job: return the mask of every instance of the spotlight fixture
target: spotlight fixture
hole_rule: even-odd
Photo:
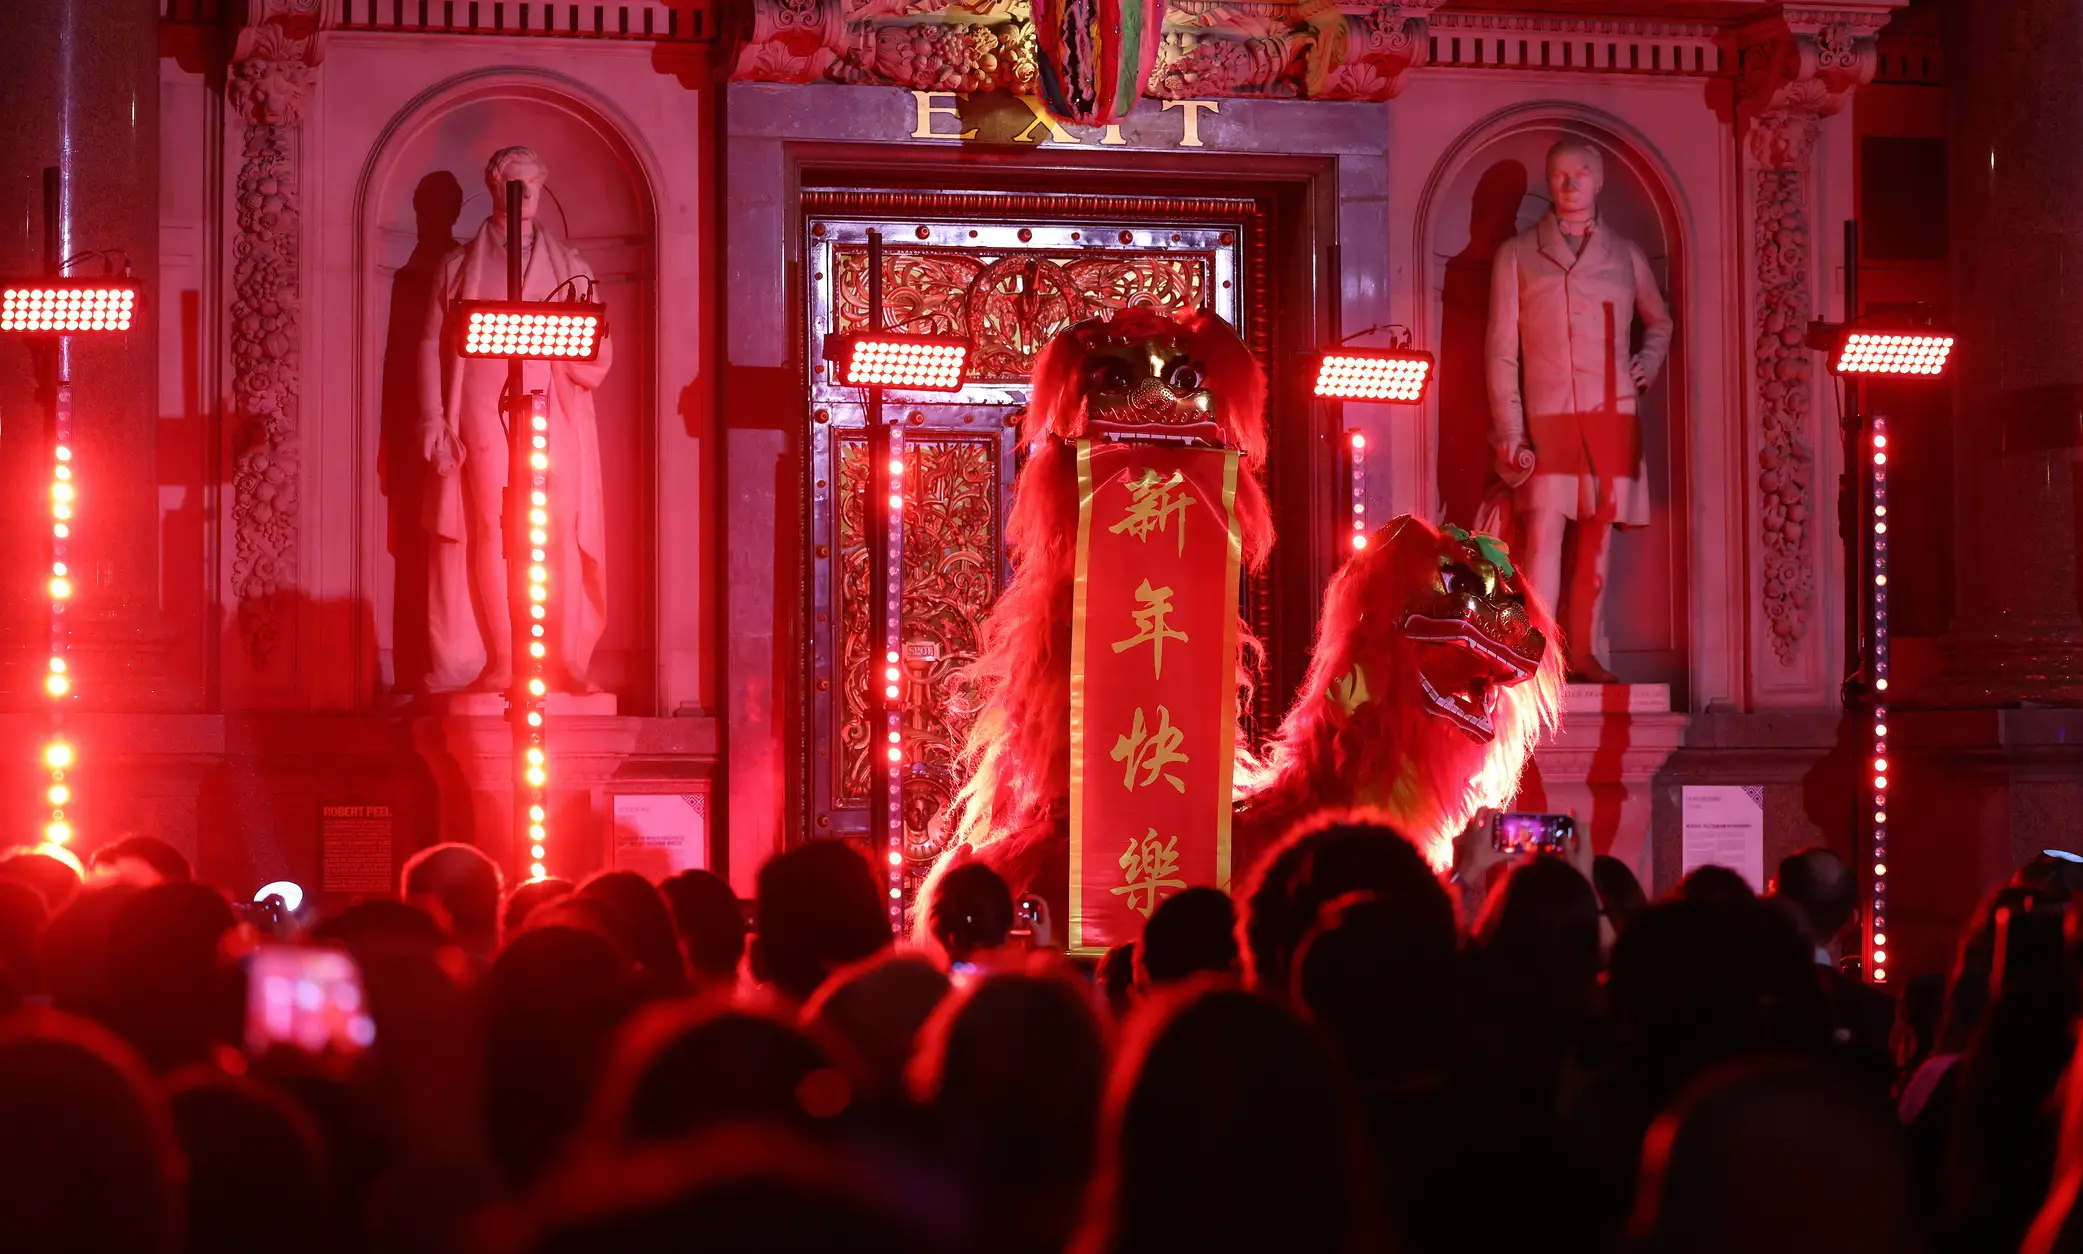
[[[1828,370],[1837,375],[1901,378],[1935,378],[1943,374],[1956,339],[1952,335],[1932,328],[1861,320],[1848,325],[1813,323],[1810,328],[1809,345],[1828,354]]]
[[[594,361],[598,355],[600,343],[608,333],[605,306],[590,302],[464,301],[460,308],[459,352],[462,357],[570,361]]]
[[[905,334],[877,331],[827,335],[824,356],[838,366],[838,381],[846,386],[891,388],[912,391],[953,392],[963,388],[970,343],[954,337]]]
[[[121,332],[130,330],[141,298],[138,286],[127,278],[78,279],[42,278],[12,282],[0,289],[0,332],[39,334]]]
[[[1435,362],[1432,354],[1405,346],[1386,350],[1336,348],[1319,354],[1314,393],[1319,398],[1409,404],[1422,403]]]

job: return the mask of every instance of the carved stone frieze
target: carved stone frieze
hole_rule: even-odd
[[[1764,611],[1774,658],[1791,666],[1809,626],[1817,589],[1816,547],[1822,521],[1817,512],[1813,420],[1817,363],[1806,343],[1806,329],[1815,312],[1812,155],[1824,118],[1839,110],[1856,86],[1871,81],[1877,65],[1877,34],[1888,18],[1888,9],[1786,7],[1737,33],[1739,118],[1751,186],[1753,350]]]
[[[1441,0],[1393,0],[1387,3],[1278,3],[1267,0],[1176,0],[1167,6],[1163,40],[1146,93],[1161,99],[1253,96],[1385,100],[1399,92],[1405,72],[1423,61],[1428,42],[1426,18]],[[784,82],[838,81],[931,90],[1031,92],[1037,78],[1035,44],[1026,0],[752,0],[731,76],[741,80]]]
[[[266,669],[280,639],[284,597],[296,584],[299,465],[298,430],[301,313],[298,125],[328,20],[322,0],[251,0],[236,39],[227,81],[227,102],[244,129],[237,184],[229,338],[233,374],[230,424],[233,500],[231,512],[234,548],[231,581],[242,641],[255,670]]]

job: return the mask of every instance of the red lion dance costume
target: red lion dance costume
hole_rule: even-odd
[[[1329,584],[1309,671],[1293,708],[1270,744],[1264,764],[1238,778],[1239,800],[1233,836],[1242,868],[1302,820],[1323,809],[1370,808],[1386,814],[1442,869],[1450,863],[1452,842],[1479,810],[1509,805],[1535,743],[1557,725],[1563,666],[1554,624],[1496,539],[1450,527],[1441,531],[1407,514],[1391,521],[1348,561]]]
[[[1384,811],[1441,862],[1441,852],[1480,807],[1508,803],[1535,739],[1555,724],[1562,668],[1547,613],[1528,599],[1503,547],[1489,537],[1443,532],[1408,516],[1395,521],[1352,559],[1330,584],[1309,678],[1262,762],[1236,729],[1236,866],[1240,872],[1296,823],[1321,809],[1369,806]],[[1271,511],[1260,479],[1266,454],[1264,373],[1227,323],[1205,311],[1175,317],[1138,307],[1065,329],[1038,356],[1021,438],[1032,454],[1020,476],[1008,529],[1014,576],[992,611],[982,652],[966,673],[979,704],[961,759],[971,774],[947,815],[955,841],[921,894],[921,923],[940,873],[971,856],[996,868],[1016,893],[1037,892],[1061,914],[1068,878],[1072,607],[1079,508],[1074,440],[1192,438],[1240,451],[1247,474],[1239,475],[1236,507],[1245,569],[1261,571],[1274,541]],[[1236,683],[1249,690],[1261,646],[1239,624]]]
[[[961,759],[971,775],[948,813],[956,841],[940,869],[973,854],[998,870],[1015,891],[1040,891],[1060,913],[1067,879],[1073,590],[1079,512],[1076,439],[1188,439],[1238,450],[1243,463],[1235,503],[1245,569],[1261,571],[1274,542],[1271,512],[1260,478],[1266,456],[1265,375],[1230,325],[1207,310],[1173,316],[1141,306],[1076,324],[1054,337],[1037,357],[1021,437],[1031,456],[1019,476],[1008,531],[1014,576],[992,610],[981,652],[966,674],[980,703]],[[1240,624],[1236,682],[1248,690],[1260,647]],[[1240,730],[1236,744],[1241,766],[1250,761]]]

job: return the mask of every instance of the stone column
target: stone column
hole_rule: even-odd
[[[1825,11],[1790,4],[1776,6],[1736,32],[1738,137],[1749,225],[1745,285],[1753,366],[1746,478],[1751,491],[1761,630],[1752,632],[1753,705],[1815,708],[1833,703],[1840,676],[1832,670],[1830,547],[1840,543],[1834,523],[1833,449],[1840,433],[1823,419],[1823,365],[1806,344],[1808,322],[1828,314],[1827,258],[1838,223],[1821,221],[1815,154],[1824,119],[1838,112],[1858,85],[1871,80],[1877,65],[1877,36],[1889,13],[1879,5],[1836,5]]]
[[[156,436],[159,320],[171,315],[158,298],[158,0],[48,0],[12,7],[0,45],[0,118],[6,119],[0,150],[0,275],[27,276],[43,270],[43,169],[54,165],[65,171],[67,191],[59,214],[61,248],[68,253],[120,248],[143,290],[142,316],[128,333],[73,336],[70,353],[80,513],[74,526],[73,644],[82,706],[151,709],[181,702],[184,695],[166,691],[167,637],[160,620]],[[7,507],[1,515],[14,539],[0,560],[0,610],[10,642],[6,687],[27,697],[33,687],[42,657],[41,545],[29,540],[48,526],[46,415],[51,354],[19,337],[0,338],[0,478]],[[89,257],[71,269],[75,275],[99,275],[101,259]]]
[[[1952,106],[1951,167],[1954,326],[1959,339],[1955,372],[1955,618],[1943,645],[1948,673],[1936,696],[1947,704],[1970,706],[2083,700],[2083,613],[2078,610],[2078,427],[2083,418],[2083,310],[2075,277],[2083,272],[2083,51],[2083,7],[2074,0],[1982,0],[1948,7],[1947,87]]]
[[[300,349],[303,331],[302,168],[301,119],[332,18],[324,0],[248,0],[236,32],[227,79],[227,166],[236,158],[227,328],[232,375],[226,436],[230,483],[225,494],[230,538],[228,597],[235,616],[237,647],[226,649],[227,690],[243,703],[258,695],[296,692],[300,475]]]

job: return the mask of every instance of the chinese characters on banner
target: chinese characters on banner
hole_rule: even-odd
[[[1080,504],[1073,627],[1069,942],[1073,951],[1100,951],[1136,935],[1160,901],[1189,885],[1229,886],[1231,798],[1237,714],[1235,658],[1241,538],[1234,515],[1238,453],[1169,445],[1101,444],[1078,442]]]

